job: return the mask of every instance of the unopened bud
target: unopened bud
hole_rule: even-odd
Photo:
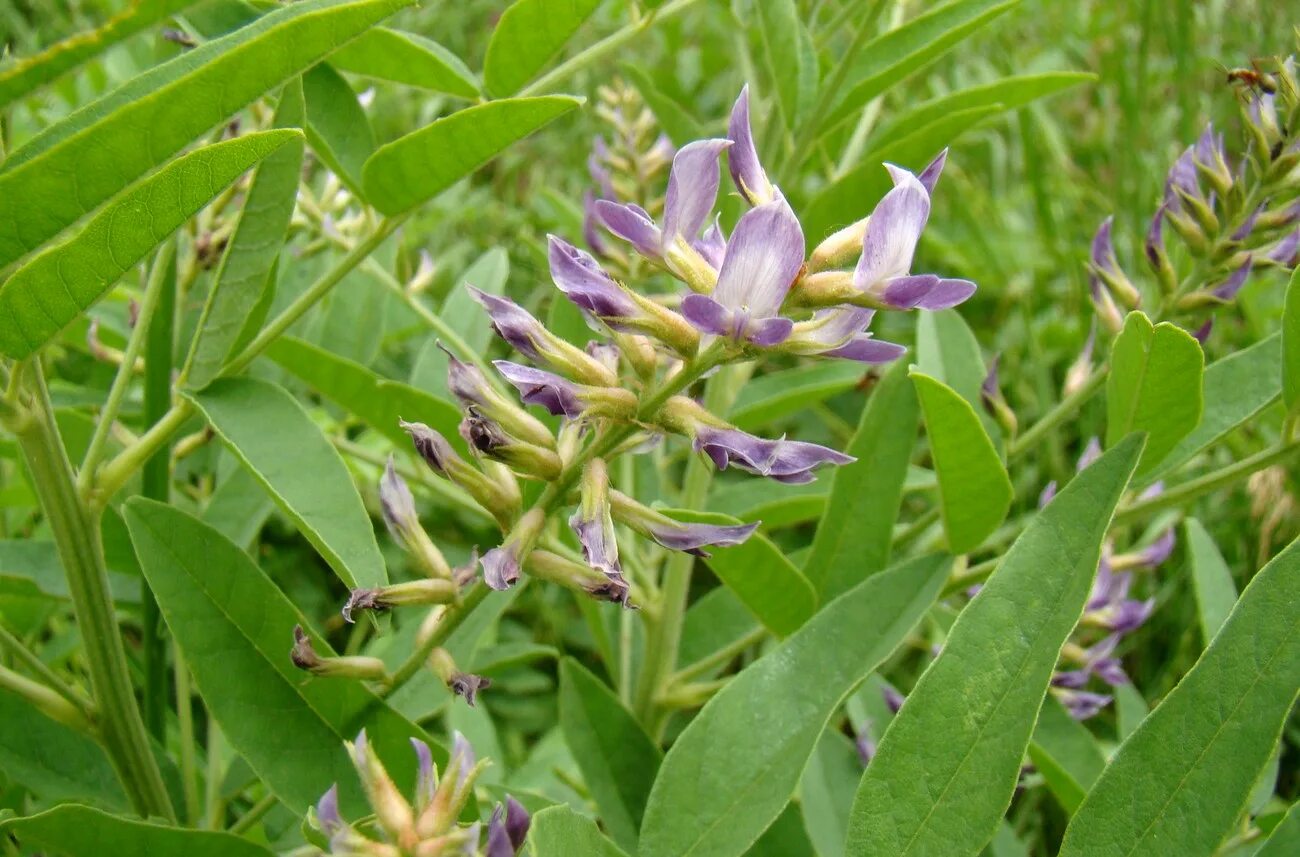
[[[513,474],[508,469],[493,462],[485,462],[490,473],[481,471],[459,456],[443,436],[423,423],[398,422],[411,438],[415,449],[431,470],[462,488],[481,506],[499,520],[508,520],[518,513],[521,500],[518,484]]]
[[[865,217],[837,231],[823,241],[814,249],[808,264],[808,271],[814,273],[844,267],[862,253],[863,241],[869,218]]]
[[[391,454],[380,482],[380,503],[384,520],[393,538],[413,556],[427,576],[434,578],[450,579],[452,575],[451,569],[442,554],[430,539],[420,523],[414,504],[414,499],[406,483],[396,472]]]
[[[394,841],[413,844],[414,825],[415,819],[413,810],[389,775],[381,761],[369,745],[364,728],[353,742],[346,744],[378,823]]]
[[[516,438],[506,432],[502,426],[471,407],[460,424],[460,433],[470,446],[482,454],[508,465],[521,474],[548,481],[558,478],[562,470],[562,461],[555,451]]]
[[[637,609],[630,601],[630,586],[620,573],[617,578],[604,574],[592,567],[543,550],[534,550],[528,558],[528,569],[531,576],[557,584],[576,592],[584,593],[596,599],[620,604],[629,609]]]
[[[546,514],[540,509],[534,508],[522,516],[501,546],[493,549],[483,556],[481,562],[485,583],[495,590],[508,590],[519,577],[524,560],[529,556],[546,521]]]
[[[455,602],[459,596],[459,589],[456,583],[449,579],[423,579],[375,588],[362,588],[353,590],[341,612],[346,622],[354,622],[354,613],[363,610],[385,611],[397,606],[447,604]]]
[[[544,364],[566,376],[586,384],[612,386],[617,384],[617,375],[584,351],[547,330],[538,320],[511,300],[469,287],[473,296],[488,312],[493,328],[500,337],[521,353],[538,363]]]
[[[554,448],[554,439],[549,429],[493,387],[478,367],[460,360],[444,347],[444,351],[448,357],[448,387],[470,412],[502,427],[505,432],[525,442],[547,448]],[[471,447],[481,448],[467,437]]]
[[[293,630],[294,643],[290,655],[293,664],[298,668],[318,676],[327,677],[344,677],[376,681],[387,681],[389,676],[382,660],[372,657],[357,656],[335,657],[321,657],[315,650],[311,640],[301,625],[296,625]]]
[[[414,295],[424,292],[432,285],[436,276],[436,267],[431,255],[422,248],[419,252],[419,263],[411,279],[407,284],[406,288],[407,294]]]

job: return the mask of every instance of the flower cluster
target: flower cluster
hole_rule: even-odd
[[[731,116],[728,137],[695,141],[673,153],[662,204],[625,200],[626,184],[613,180],[610,147],[599,146],[589,166],[599,186],[589,199],[590,225],[606,232],[586,239],[622,272],[643,272],[644,281],[676,280],[683,288],[665,295],[617,278],[593,255],[556,236],[549,237],[548,256],[553,284],[603,336],[581,348],[551,331],[530,312],[508,298],[473,290],[495,333],[527,361],[495,360],[449,350],[448,388],[462,405],[461,435],[468,457],[437,431],[421,423],[402,423],[430,470],[460,487],[499,522],[505,538],[481,557],[482,578],[491,589],[508,589],[525,573],[625,607],[641,606],[654,591],[654,581],[640,580],[620,560],[620,531],[653,541],[664,548],[696,554],[745,541],[758,525],[684,524],[613,487],[608,462],[669,435],[683,438],[719,470],[733,468],[786,483],[810,482],[819,467],[849,463],[852,457],[813,443],[753,436],[712,413],[689,395],[691,385],[723,365],[777,355],[840,358],[871,364],[895,360],[904,348],[872,338],[868,328],[877,310],[945,309],[971,296],[974,284],[911,269],[946,152],[918,175],[887,164],[894,185],[869,216],[841,230],[806,255],[804,231],[794,211],[759,160],[750,127],[748,91],[742,91]],[[467,575],[449,567],[419,527],[406,490],[390,467],[381,486],[382,508],[396,540],[412,553],[427,579],[352,596],[348,611],[407,603],[456,605]],[[725,152],[735,189],[749,206],[728,236],[715,212]],[[523,508],[520,480],[540,480],[546,487],[530,508]],[[619,144],[625,150],[647,139],[638,123]],[[651,167],[671,150],[657,141]],[[558,423],[539,420],[530,407],[559,418]]]
[[[1254,271],[1276,268],[1293,269],[1300,260],[1300,154],[1300,97],[1293,58],[1276,63],[1275,73],[1251,75],[1256,84],[1243,91],[1245,106],[1243,121],[1249,151],[1234,163],[1227,151],[1224,134],[1210,126],[1177,158],[1166,178],[1163,194],[1144,238],[1144,256],[1160,287],[1166,308],[1203,316],[1196,335],[1203,340],[1208,334],[1213,320],[1202,312],[1233,301]],[[1122,323],[1122,310],[1136,309],[1142,302],[1142,294],[1118,263],[1112,236],[1113,219],[1106,219],[1093,239],[1088,267],[1091,299],[1103,324],[1116,331]],[[1176,255],[1166,237],[1168,226],[1185,251]],[[1191,270],[1181,276],[1176,261],[1180,256],[1192,259]]]
[[[363,826],[347,823],[340,814],[337,784],[331,787],[316,804],[312,825],[328,846],[328,854],[355,857],[513,857],[521,851],[530,825],[530,814],[511,796],[495,808],[484,832],[482,823],[462,824],[458,821],[473,792],[474,782],[488,762],[476,760],[472,749],[463,736],[456,732],[450,757],[441,776],[433,762],[431,749],[423,740],[410,739],[419,762],[414,803],[405,799],[370,746],[363,730],[354,741],[346,745],[373,812],[373,821]]]

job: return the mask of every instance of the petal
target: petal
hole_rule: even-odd
[[[743,337],[753,344],[762,347],[771,347],[779,344],[788,339],[793,328],[793,321],[779,316],[747,321],[744,327]]]
[[[947,154],[949,149],[945,148],[923,170],[918,176],[918,179],[930,195],[933,195],[934,188],[946,163]]]
[[[646,212],[635,205],[626,205],[604,200],[596,200],[593,207],[596,215],[610,232],[628,242],[643,256],[650,259],[659,259],[661,255],[661,232]]]
[[[892,172],[896,184],[875,207],[868,222],[863,243],[863,252],[854,274],[855,286],[864,291],[869,291],[874,284],[907,274],[911,266],[917,243],[928,219],[930,208],[929,194],[919,180],[909,173],[895,168]]]
[[[699,555],[705,555],[701,549],[707,546],[725,547],[741,544],[757,529],[758,523],[738,525],[714,525],[694,523],[675,523],[649,526],[649,532],[654,541],[666,548],[693,553]]]
[[[746,84],[735,103],[729,120],[728,135],[733,144],[728,153],[728,165],[730,174],[739,193],[752,205],[765,204],[773,199],[773,190],[759,159],[752,133],[749,111],[749,92]]]
[[[846,344],[838,348],[823,352],[824,356],[842,358],[870,364],[879,364],[891,362],[906,354],[906,348],[901,345],[873,338],[869,334],[856,337]]]
[[[693,243],[694,248],[715,270],[720,268],[727,249],[727,242],[720,225],[720,219],[715,219],[714,223],[705,231],[702,237]]]
[[[503,591],[510,589],[514,582],[518,580],[520,572],[518,557],[513,548],[502,546],[493,549],[482,557],[481,562],[485,581],[490,588]]]
[[[434,772],[431,750],[428,744],[417,738],[411,737],[410,741],[418,759],[416,792],[417,798],[417,804],[421,809],[432,800],[436,784],[436,776]]]
[[[1237,268],[1227,280],[1212,290],[1213,295],[1220,300],[1227,301],[1233,300],[1243,287],[1250,273],[1254,260],[1248,256],[1245,262]]]
[[[733,313],[710,297],[697,294],[690,294],[683,298],[681,305],[681,313],[692,326],[704,333],[725,336],[731,335],[733,328]]]
[[[508,794],[506,798],[505,821],[505,827],[509,835],[510,840],[516,850],[520,849],[524,843],[530,827],[531,818],[526,808]]]
[[[972,281],[961,279],[945,279],[939,280],[915,305],[919,308],[929,310],[940,310],[950,308],[967,300],[976,290],[976,286]]]
[[[1095,233],[1091,243],[1090,254],[1090,262],[1100,270],[1113,273],[1118,269],[1117,261],[1114,253],[1112,236],[1113,216],[1105,219]]]
[[[552,278],[558,288],[578,307],[598,317],[627,318],[637,314],[637,308],[634,302],[625,294],[592,256],[554,236],[549,236],[548,256]]]
[[[344,826],[339,810],[338,797],[338,787],[335,783],[325,792],[316,804],[316,815],[322,830],[327,836],[331,836]]]
[[[873,310],[854,307],[841,307],[817,311],[809,321],[797,323],[792,336],[801,343],[834,347],[846,344],[857,334],[865,330],[875,315]]]
[[[487,293],[467,284],[472,296],[488,313],[495,331],[505,341],[521,353],[533,359],[540,359],[540,354],[535,343],[543,338],[544,328],[536,318],[510,299]]]
[[[691,243],[697,236],[712,211],[717,196],[720,177],[719,154],[732,143],[725,139],[707,139],[686,144],[674,157],[665,198],[664,215],[663,244],[667,245],[679,238]]]
[[[921,274],[896,277],[887,281],[883,290],[882,299],[885,304],[896,309],[911,309],[917,307],[938,284],[940,279],[936,274]]]
[[[741,217],[730,240],[713,296],[722,305],[733,310],[744,309],[749,315],[762,318],[776,315],[804,261],[804,237],[798,219],[782,197],[771,202],[754,208]]]
[[[582,414],[583,406],[572,383],[553,373],[505,360],[494,360],[493,364],[507,381],[518,390],[524,403],[545,407],[552,414],[575,418]]]

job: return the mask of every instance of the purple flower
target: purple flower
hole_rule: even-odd
[[[1102,223],[1094,235],[1091,243],[1090,258],[1092,265],[1100,271],[1109,274],[1119,274],[1118,262],[1114,251],[1112,234],[1113,226],[1113,217],[1107,217]]]
[[[892,713],[897,714],[901,709],[905,701],[905,696],[889,685],[882,686],[882,696],[886,705]]]
[[[694,448],[707,454],[718,469],[723,470],[732,465],[749,472],[791,484],[806,483],[814,480],[812,470],[823,464],[843,465],[855,461],[853,457],[819,445],[804,442],[762,439],[733,428],[717,428],[710,426],[698,426],[694,438]]]
[[[864,767],[869,765],[877,751],[877,745],[871,734],[871,726],[869,722],[864,726],[862,731],[857,734],[855,738],[855,746],[860,764]]]
[[[1300,228],[1292,231],[1274,244],[1264,255],[1268,260],[1284,267],[1293,267],[1296,262],[1297,253],[1300,249]]]
[[[526,809],[512,797],[507,794],[505,806],[499,805],[494,809],[488,825],[488,838],[484,857],[512,857],[520,851],[525,841],[531,822],[530,816]]]
[[[1202,196],[1194,159],[1194,147],[1188,146],[1171,167],[1166,179],[1162,207],[1167,211],[1182,213],[1184,205],[1184,196],[1199,200]]]
[[[595,208],[596,196],[588,189],[583,195],[583,215],[581,228],[583,239],[592,252],[602,256],[608,256],[608,249],[598,227],[600,220]]]
[[[1048,482],[1041,492],[1038,499],[1038,508],[1041,509],[1048,505],[1055,496],[1058,488],[1056,481],[1053,480]]]
[[[551,275],[556,285],[565,296],[578,307],[607,323],[615,329],[621,329],[619,322],[636,316],[640,313],[635,302],[601,267],[593,257],[551,234],[548,238],[548,256]]]
[[[483,570],[484,581],[490,588],[501,591],[510,589],[520,576],[520,557],[517,543],[508,543],[488,551],[480,560]]]
[[[612,176],[605,162],[609,153],[608,146],[603,136],[595,136],[592,141],[592,147],[586,162],[589,174],[592,180],[598,187],[601,198],[614,199],[616,195],[612,182]]]
[[[1100,440],[1095,436],[1090,438],[1079,458],[1076,465],[1076,472],[1081,472],[1097,460],[1102,455],[1102,450]]]
[[[612,526],[602,519],[602,515],[586,518],[580,509],[569,520],[570,526],[577,537],[582,550],[585,561],[593,568],[612,579],[621,579],[622,574],[617,545]]]
[[[609,231],[630,243],[642,256],[661,263],[675,251],[689,250],[698,255],[693,246],[716,201],[720,176],[718,155],[732,143],[725,139],[706,139],[687,144],[674,155],[665,201],[662,227],[643,209],[633,203],[621,204],[608,200],[596,200],[594,209]]]
[[[875,364],[890,362],[906,353],[906,347],[874,338],[865,331],[874,316],[874,310],[852,307],[838,307],[816,311],[810,320],[794,324],[791,336],[783,345],[783,350],[798,354],[817,354]]]
[[[1162,202],[1155,212],[1145,237],[1144,250],[1147,258],[1152,267],[1157,269],[1161,268],[1161,261],[1165,255],[1163,236],[1163,227],[1167,203]]]
[[[332,838],[346,827],[339,811],[338,796],[338,784],[334,784],[321,796],[316,805],[316,816],[325,835]]]
[[[493,391],[486,377],[478,367],[460,360],[447,348],[438,341],[437,346],[448,356],[448,389],[466,406],[490,407],[493,402]]]
[[[516,350],[533,360],[542,361],[546,359],[539,347],[539,343],[545,341],[544,328],[537,319],[513,301],[506,298],[486,293],[472,286],[467,286],[473,297],[488,313],[495,332]]]
[[[923,170],[917,177],[926,190],[928,194],[933,195],[934,189],[945,165],[949,149],[945,148]]]
[[[1260,203],[1231,235],[1232,241],[1244,241],[1250,234],[1253,230],[1260,216],[1266,209],[1268,205],[1267,201]]]
[[[1192,336],[1204,347],[1213,329],[1214,322],[1214,318],[1210,317],[1205,320],[1196,330],[1192,332]]]
[[[1143,566],[1152,568],[1165,562],[1172,553],[1176,540],[1173,528],[1168,528],[1153,542],[1138,553],[1139,563]]]
[[[1094,716],[1112,702],[1112,696],[1079,690],[1063,689],[1055,694],[1065,706],[1072,717],[1077,720],[1085,720]]]
[[[726,547],[742,544],[757,529],[758,523],[735,525],[714,525],[699,523],[690,523],[667,522],[646,525],[646,534],[663,547],[705,557],[710,555],[702,549],[707,546]]]
[[[703,258],[715,269],[720,269],[724,259],[728,244],[718,219],[713,223],[693,245]]]
[[[552,415],[562,415],[572,419],[581,416],[584,408],[579,398],[576,385],[553,373],[505,360],[494,360],[493,364],[507,381],[518,390],[524,403],[545,407]]]
[[[437,779],[432,757],[431,749],[427,743],[415,737],[410,737],[410,743],[417,756],[416,808],[417,812],[422,811],[432,800],[436,789]]]
[[[406,431],[419,455],[432,470],[441,475],[445,475],[451,462],[459,458],[448,442],[441,434],[422,423],[399,420],[399,426]]]
[[[729,121],[728,136],[732,143],[729,153],[729,170],[737,191],[753,206],[763,205],[772,201],[775,196],[775,190],[761,165],[753,138],[749,112],[749,92],[746,84],[735,103]]]
[[[791,285],[800,272],[804,257],[804,238],[797,218],[782,197],[757,207],[741,217],[731,239],[712,296],[690,294],[682,301],[682,314],[700,331],[762,346],[775,346],[788,338],[793,328],[793,322],[777,315]]]
[[[1225,302],[1233,300],[1243,287],[1250,273],[1254,260],[1249,256],[1231,275],[1227,280],[1212,289],[1212,293],[1214,297]]]
[[[390,454],[380,481],[379,494],[382,515],[386,525],[395,541],[406,544],[414,530],[419,528],[418,516],[415,509],[414,498],[406,483],[395,470],[393,458]]]
[[[941,278],[933,274],[912,275],[910,271],[917,244],[927,222],[930,210],[930,195],[926,186],[913,173],[886,163],[895,185],[877,205],[869,218],[863,240],[863,251],[853,276],[854,287],[883,306],[898,309],[920,308],[934,310],[952,307],[966,300],[975,290],[975,285],[967,280]]]

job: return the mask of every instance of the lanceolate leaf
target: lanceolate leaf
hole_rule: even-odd
[[[284,337],[272,344],[267,353],[277,363],[310,385],[327,398],[345,408],[370,425],[402,449],[410,448],[410,439],[399,425],[399,420],[424,423],[437,430],[464,455],[468,452],[457,428],[462,414],[450,403],[403,383],[380,378],[361,365],[345,359],[317,346],[292,337]]]
[[[32,258],[0,286],[0,351],[15,359],[25,358],[47,343],[95,302],[124,274],[247,169],[283,146],[301,139],[300,131],[278,130],[254,134],[205,147],[176,160],[114,201],[71,238]],[[10,212],[22,206],[6,204],[2,211]],[[7,176],[0,172],[0,187]]]
[[[812,586],[796,566],[768,539],[760,533],[755,533],[739,546],[709,549],[711,556],[705,560],[713,572],[766,627],[778,636],[787,636],[803,625],[816,610],[817,596]],[[724,525],[740,523],[735,519],[714,513],[672,510],[671,515],[679,520]]]
[[[319,64],[301,76],[306,104],[307,122],[305,129],[313,151],[354,193],[361,194],[361,172],[365,163],[375,151],[375,141],[369,119],[359,103],[356,93],[343,77],[327,64]]]
[[[965,553],[977,547],[1004,520],[1013,496],[1013,489],[1005,469],[972,406],[948,386],[922,373],[913,371],[911,375],[923,410],[939,485],[942,515],[950,549],[955,553]]]
[[[271,857],[272,852],[261,845],[225,832],[185,829],[135,819],[116,816],[86,806],[64,805],[33,816],[0,820],[0,833],[17,837],[23,844],[40,847],[42,853],[73,855],[111,854],[115,857]]]
[[[1256,853],[1256,857],[1288,857],[1300,851],[1300,802],[1296,802],[1286,814],[1283,819],[1273,830],[1264,846]]]
[[[635,851],[642,814],[662,757],[659,749],[606,685],[572,658],[565,658],[560,667],[559,716],[566,741],[596,802],[602,820],[613,839],[628,851]]]
[[[1292,276],[1286,294],[1284,307],[1282,336],[1283,342],[1283,399],[1288,411],[1294,414],[1300,407],[1300,268]]]
[[[1050,693],[1043,703],[1028,751],[1030,758],[1063,808],[1070,814],[1076,809],[1105,766],[1105,758],[1088,729],[1073,717]]]
[[[533,817],[525,847],[533,857],[613,857],[627,857],[624,852],[602,834],[594,821],[576,812],[567,805],[560,804],[543,810]]]
[[[827,128],[846,118],[876,97],[911,74],[936,60],[981,27],[1016,5],[1019,0],[955,0],[937,8],[929,10],[900,27],[883,34],[865,45],[858,53],[863,65],[851,74],[849,87],[833,108],[825,123]]]
[[[1061,851],[1062,857],[1129,855],[1158,852],[1187,856],[1212,855],[1236,824],[1260,771],[1269,760],[1300,688],[1300,616],[1294,608],[1300,597],[1300,542],[1294,542],[1254,577],[1212,643],[1185,677],[1121,747],[1070,823]]]
[[[771,0],[752,6],[759,37],[761,39],[764,58],[783,121],[787,127],[794,127],[800,108],[799,88],[803,55],[800,49],[800,32],[802,25],[794,0]]]
[[[1133,436],[1078,475],[1028,526],[973,601],[960,613],[937,660],[924,673],[886,733],[857,793],[846,850],[850,854],[886,854],[902,856],[976,854],[993,837],[1016,787],[1020,766],[1062,645],[1079,619],[1098,564],[1103,538],[1141,452],[1141,440]]]
[[[1196,518],[1187,518],[1184,522],[1184,544],[1186,549],[1187,565],[1196,600],[1198,617],[1203,642],[1206,646],[1217,634],[1229,615],[1238,597],[1236,587],[1231,572],[1209,533]]]
[[[364,190],[371,203],[385,214],[394,215],[407,211],[435,196],[488,162],[511,144],[527,136],[580,104],[580,100],[565,95],[495,101],[461,110],[381,147],[366,163],[363,173]]]
[[[1210,364],[1204,371],[1204,412],[1198,425],[1177,443],[1161,461],[1144,476],[1144,481],[1152,481],[1186,463],[1197,454],[1258,414],[1279,396],[1282,382],[1276,367],[1282,359],[1283,345],[1282,336],[1274,335]]]
[[[24,699],[6,690],[0,690],[0,722],[5,725],[0,731],[0,766],[12,780],[21,783],[35,795],[45,801],[74,800],[83,801],[112,810],[125,810],[129,807],[114,771],[104,751],[89,737],[47,716]]]
[[[306,619],[241,549],[207,525],[176,508],[136,497],[126,504],[126,518],[147,579],[198,688],[228,741],[291,810],[299,815],[336,781],[346,812],[363,813],[364,797],[342,743],[364,729],[398,783],[412,784],[415,761],[407,738],[424,736],[418,727],[402,718],[354,679],[314,680],[293,666],[288,656],[295,624],[311,630]],[[313,646],[321,656],[333,655],[326,642],[311,632]],[[435,746],[435,756],[446,756]]]
[[[1107,445],[1113,445],[1133,431],[1148,432],[1148,438],[1140,473],[1153,467],[1184,437],[1197,427],[1202,413],[1203,354],[1196,340],[1178,326],[1165,322],[1154,326],[1142,312],[1133,312],[1127,317],[1123,329],[1112,346],[1110,374],[1107,379]]]
[[[824,599],[833,598],[888,565],[894,522],[897,518],[910,457],[915,440],[919,415],[917,397],[908,379],[906,362],[899,361],[872,391],[855,434],[844,452],[856,457],[856,462],[835,469],[830,496],[818,528],[804,573]]]
[[[196,2],[196,0],[133,0],[127,8],[107,21],[93,32],[76,34],[50,46],[39,54],[19,61],[0,72],[0,109],[55,79],[170,14]]]
[[[192,347],[187,379],[188,386],[199,390],[216,377],[259,298],[265,290],[294,210],[304,151],[303,141],[298,137],[264,159],[255,172],[244,205],[217,272]],[[295,79],[284,85],[275,117],[276,127],[301,127],[306,118],[301,83]]]
[[[498,97],[513,95],[540,72],[563,48],[569,39],[600,5],[601,0],[516,0],[501,16],[490,40],[485,59],[484,78],[489,92]]]
[[[255,476],[349,588],[380,586],[387,582],[386,570],[377,546],[373,526],[342,458],[295,400],[281,388],[267,382],[248,378],[221,379],[191,397],[232,451]]]
[[[0,267],[34,249],[170,157],[208,129],[220,123],[258,97],[305,70],[352,37],[415,0],[310,0],[281,8],[223,38],[214,40],[144,73],[53,126],[10,155],[0,169],[0,198],[8,202],[0,211]]]
[[[728,857],[743,854],[784,809],[828,720],[847,695],[898,645],[932,603],[947,576],[951,561],[944,557],[926,557],[875,575],[826,606],[801,630],[737,676],[703,708],[670,749],[653,787],[641,834],[639,857]]]
[[[473,74],[458,57],[436,42],[414,33],[377,27],[369,30],[330,56],[330,64],[343,71],[446,93],[468,99],[478,98],[479,86]]]

